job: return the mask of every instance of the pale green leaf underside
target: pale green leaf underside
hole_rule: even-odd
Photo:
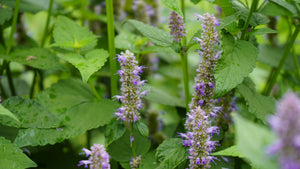
[[[20,123],[20,122],[16,116],[10,111],[1,105],[0,106],[0,116],[7,116],[8,117],[14,120],[15,122]],[[3,117],[0,118],[2,119]]]
[[[216,83],[215,97],[219,97],[223,95],[229,91],[234,88],[244,80],[254,68],[256,63],[256,59],[258,54],[257,48],[249,42],[241,40],[234,40],[234,38],[231,34],[227,33],[222,33],[222,49],[223,51],[215,67],[214,71],[215,75]]]
[[[13,144],[8,140],[7,141],[4,137],[0,137],[0,168],[3,169],[23,169],[31,167],[37,167],[37,165],[24,154],[21,149],[19,149],[17,145]]]
[[[128,20],[127,22],[131,24],[142,34],[155,44],[161,46],[171,46],[173,42],[173,38],[169,35],[169,33],[152,26],[145,24],[142,22],[135,20]]]
[[[76,67],[79,70],[82,77],[83,82],[87,82],[90,76],[97,71],[102,68],[102,67],[106,61],[109,54],[108,52],[102,49],[96,49],[87,53],[84,57],[80,55],[75,53],[71,53],[63,55],[62,58],[66,60]]]
[[[230,156],[244,158],[244,157],[236,145],[232,146],[223,150],[213,153],[211,154],[214,156]]]
[[[275,140],[275,136],[274,135],[271,131],[266,128],[249,121],[243,118],[236,114],[233,115],[234,121],[236,134],[235,138],[238,150],[240,151],[241,155],[245,157],[246,159],[250,161],[251,165],[256,168],[265,169],[278,168],[278,164],[277,161],[270,156],[266,154],[267,147],[271,145]]]

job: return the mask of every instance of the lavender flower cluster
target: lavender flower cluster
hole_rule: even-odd
[[[169,28],[171,29],[170,34],[171,35],[172,35],[174,39],[173,40],[179,43],[182,39],[182,38],[186,36],[185,26],[183,20],[183,18],[175,12],[173,10],[171,13],[170,11],[169,18]]]
[[[106,151],[103,145],[98,144],[94,144],[91,148],[91,150],[90,150],[83,148],[82,151],[87,155],[85,156],[90,158],[87,160],[83,160],[79,161],[78,167],[79,166],[84,165],[85,168],[87,168],[89,164],[90,168],[91,169],[110,169],[110,165],[109,160],[110,156],[109,155]]]
[[[278,152],[280,156],[280,164],[282,169],[300,169],[300,98],[294,93],[287,93],[279,102],[277,108],[277,113],[270,118],[269,122],[273,130],[278,135],[279,139],[272,147],[270,151],[274,154]]]
[[[189,146],[189,156],[190,162],[189,166],[191,169],[198,168],[209,168],[212,161],[215,157],[210,156],[217,142],[215,141],[211,141],[211,138],[214,133],[218,133],[218,128],[214,126],[211,126],[211,122],[209,120],[210,117],[215,117],[216,113],[220,110],[220,107],[213,107],[214,100],[213,97],[215,83],[213,70],[216,62],[219,57],[219,53],[214,50],[214,45],[218,40],[218,36],[216,32],[216,20],[214,16],[209,14],[205,14],[199,17],[204,20],[202,27],[203,32],[202,35],[202,39],[196,38],[197,42],[200,42],[201,47],[201,51],[198,53],[203,57],[203,61],[200,64],[197,70],[197,76],[195,77],[195,81],[194,92],[191,104],[189,106],[191,111],[187,113],[187,120],[185,124],[186,130],[187,128],[187,133],[181,134],[183,141],[183,145]]]
[[[138,63],[133,53],[126,49],[125,53],[121,52],[121,55],[118,55],[118,62],[119,62],[121,66],[121,70],[118,71],[119,74],[121,78],[120,77],[121,85],[121,91],[122,95],[118,95],[114,97],[121,101],[122,103],[122,107],[120,107],[116,113],[115,113],[118,119],[129,122],[135,122],[139,120],[140,119],[140,115],[139,111],[142,107],[142,104],[141,97],[146,95],[147,91],[141,91],[140,87],[145,84],[145,80],[140,80],[140,74],[144,71],[142,71],[144,67],[143,66],[139,66],[137,65]]]

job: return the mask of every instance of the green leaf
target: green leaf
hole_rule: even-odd
[[[171,46],[173,42],[173,38],[166,32],[155,27],[153,27],[149,25],[145,24],[142,22],[135,20],[128,20],[127,22],[133,25],[142,35],[146,37],[155,44],[161,46]]]
[[[4,107],[2,106],[4,105],[0,105],[0,116],[5,116],[9,117],[15,121],[15,122],[20,123],[19,119],[10,111]],[[0,120],[0,123],[2,123],[1,120],[2,122],[2,117]]]
[[[228,16],[223,19],[221,19],[219,23],[221,24],[217,27],[217,30],[220,30],[224,28],[232,23],[237,21],[237,15],[233,14],[235,15],[232,15]]]
[[[106,61],[109,54],[108,52],[102,49],[96,49],[87,53],[84,57],[78,54],[74,53],[70,53],[62,56],[62,58],[66,60],[76,67],[80,72],[82,77],[83,82],[87,82],[90,76],[97,71],[102,68],[102,67]]]
[[[294,5],[291,4],[285,1],[281,0],[269,0],[272,2],[278,5],[289,12],[295,16],[297,15],[297,11]]]
[[[135,122],[133,126],[134,126],[137,131],[139,131],[140,134],[145,137],[149,137],[149,130],[146,124],[140,121],[136,121],[138,122]]]
[[[12,18],[13,14],[13,13],[12,9],[8,7],[4,8],[2,7],[0,11],[0,25],[4,24],[5,22]]]
[[[39,69],[44,69],[42,70],[48,69],[59,70],[63,70],[63,66],[60,64],[59,59],[56,55],[49,50],[44,48],[28,48],[26,49],[22,49],[12,52],[10,56],[0,55],[1,58],[11,61],[16,62],[33,67]]]
[[[161,1],[165,6],[171,10],[176,12],[178,14],[183,17],[183,14],[181,9],[179,5],[179,1],[177,0],[161,0]]]
[[[235,13],[234,9],[233,8],[231,3],[229,2],[232,0],[215,0],[215,1],[214,3],[218,5],[224,12],[226,16],[229,16]]]
[[[262,28],[256,29],[248,34],[253,35],[257,35],[266,34],[270,34],[279,33],[279,31],[271,29],[267,27]]]
[[[264,127],[260,126],[245,119],[236,114],[233,115],[234,120],[236,136],[235,137],[237,147],[243,156],[248,160],[249,160],[253,167],[257,168],[264,169],[278,168],[278,165],[277,160],[273,159],[269,156],[266,153],[266,149],[273,141],[274,143],[275,138],[274,134],[269,130]]]
[[[182,140],[179,138],[171,138],[166,140],[161,144],[160,144],[156,151],[156,156],[158,160],[160,163],[157,169],[174,169],[184,161],[186,160],[188,156],[188,152],[186,148],[182,145]]]
[[[260,11],[262,14],[273,17],[280,16],[291,16],[292,14],[287,10],[283,8],[279,5],[275,3],[271,2],[267,3],[266,2],[266,6],[265,4]]]
[[[139,167],[139,169],[153,169],[157,167],[158,165],[156,161],[155,154],[156,153],[154,149],[153,151],[151,151],[147,153],[143,156],[142,157],[141,163]]]
[[[220,97],[229,91],[234,88],[239,84],[242,83],[243,79],[248,76],[249,73],[254,69],[258,52],[257,48],[249,42],[241,40],[234,40],[234,38],[230,33],[222,32],[222,53],[216,65],[214,70],[216,82],[216,86],[215,95],[216,98]]]
[[[21,0],[20,3],[20,11],[34,13],[36,13],[40,11],[46,11],[48,8],[49,0],[37,0],[39,1],[33,0]],[[16,0],[0,0],[0,4],[14,8],[15,6]]]
[[[5,107],[16,115],[20,121],[21,122],[16,122],[16,121],[6,117],[0,119],[0,122],[5,125],[13,127],[22,128],[54,128],[59,126],[61,121],[55,116],[42,106],[34,100],[21,98],[23,97],[15,96],[17,97],[11,97],[6,100],[3,102],[3,106]]]
[[[249,13],[249,9],[245,8],[239,1],[232,1],[233,8],[235,9],[236,13],[240,18],[241,19],[245,21],[247,20]],[[253,12],[252,16],[250,20],[250,25],[255,26],[261,25],[263,24],[267,24],[269,21],[269,19],[261,13],[257,12]]]
[[[117,161],[122,162],[129,162],[132,157],[132,150],[130,144],[130,134],[129,130],[126,130],[125,134],[120,138],[112,143],[108,146],[107,150],[111,157]],[[133,144],[135,144],[135,147],[136,155],[143,155],[148,152],[149,149],[151,144],[150,140],[146,137],[143,136],[137,131],[133,127],[133,132],[134,140]]]
[[[217,156],[231,156],[235,157],[244,158],[244,157],[236,145],[235,145],[233,146],[232,146],[223,150],[213,153],[210,155]]]
[[[31,167],[37,167],[37,165],[24,154],[21,149],[18,148],[17,145],[13,144],[8,140],[7,141],[4,137],[0,137],[0,168],[3,169],[23,169]]]
[[[119,139],[120,138],[125,134],[126,130],[126,129],[123,123],[119,120],[113,119],[111,123],[110,124],[106,126],[105,135],[106,146],[110,145],[111,143]]]
[[[161,104],[166,105],[174,106],[185,107],[185,105],[184,101],[179,98],[175,97],[164,91],[159,89],[152,86],[145,85],[143,88],[144,90],[148,90],[147,96],[144,98],[152,102]]]
[[[277,47],[275,48],[268,45],[259,46],[259,53],[258,60],[264,63],[273,67],[277,67],[279,64],[284,51],[284,47],[282,46]],[[287,57],[287,59],[283,66],[283,69],[288,71],[295,70],[295,65],[291,55]]]
[[[52,46],[56,46],[64,48],[71,48],[85,50],[92,49],[97,43],[97,36],[93,35],[94,34],[87,29],[89,28],[81,27],[76,23],[68,18],[63,16],[58,16],[53,33],[53,35],[55,42]]]
[[[40,104],[60,119],[65,119],[66,112],[70,107],[83,103],[88,102],[92,102],[97,100],[93,93],[88,85],[79,80],[71,79],[63,79],[52,85],[52,86],[37,94],[34,99]]]
[[[241,84],[237,87],[239,92],[243,96],[246,101],[249,111],[249,112],[253,113],[256,117],[264,122],[265,121],[267,116],[274,113],[275,111],[275,99],[270,97],[264,96],[256,92],[254,86],[248,86],[244,84]]]
[[[194,3],[194,4],[198,4],[201,0],[192,0],[190,1]]]
[[[21,147],[28,146],[33,146],[50,144],[54,144],[62,141],[65,139],[71,138],[76,136],[82,134],[88,130],[102,126],[108,124],[114,116],[113,115],[114,111],[120,106],[118,104],[109,100],[103,99],[98,102],[87,102],[80,104],[74,106],[68,109],[65,116],[65,126],[60,128],[52,129],[39,129],[35,128],[23,129],[19,130],[19,132],[14,142],[16,144]]]

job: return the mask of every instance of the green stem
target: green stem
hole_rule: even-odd
[[[41,47],[43,48],[45,44],[46,38],[48,34],[48,32],[51,16],[52,12],[53,2],[55,0],[50,0],[49,5],[47,19],[46,24],[44,29],[43,38],[42,36]]]
[[[273,87],[280,72],[289,54],[292,47],[293,46],[297,36],[298,35],[300,30],[297,26],[293,33],[291,37],[291,38],[288,39],[286,44],[287,44],[285,48],[284,53],[280,61],[280,62],[275,71],[274,74],[271,79],[268,87],[265,93],[267,95],[269,95]]]
[[[13,39],[13,35],[14,35],[17,22],[19,10],[20,2],[20,0],[16,0],[15,5],[14,14],[11,29],[10,35],[8,41],[6,48],[6,55],[9,55],[12,47]],[[11,90],[11,94],[14,95],[16,94],[15,89],[14,87],[12,78],[9,65],[9,61],[4,61],[0,69],[0,76],[4,75],[3,74],[3,72],[6,68],[6,72],[10,89]]]
[[[18,17],[20,2],[20,0],[16,0],[14,14],[12,23],[10,35],[9,37],[7,46],[6,51],[6,55],[9,55],[12,45],[13,41],[13,36],[15,32],[16,25]]]
[[[109,57],[110,63],[110,72],[111,80],[110,78],[111,86],[111,97],[117,95],[117,75],[116,77],[117,69],[116,61],[115,56],[116,58],[115,51],[115,45],[114,38],[115,40],[114,24],[113,9],[113,5],[112,0],[106,0],[106,7],[107,23],[108,39],[109,47],[110,59]]]
[[[86,4],[86,0],[81,0],[81,5],[80,9],[81,15],[81,25],[84,26],[84,16]]]
[[[258,4],[258,0],[253,0],[251,6],[248,16],[246,20],[246,22],[243,28],[243,31],[240,39],[243,40],[247,39],[246,38],[246,36],[249,24],[253,13],[256,9]]]
[[[182,63],[182,70],[183,74],[184,86],[185,98],[186,110],[189,111],[189,109],[188,105],[190,100],[189,89],[188,67],[188,63],[187,56],[185,51],[182,51],[181,55]],[[183,15],[183,16],[184,24],[186,19],[185,16],[185,4],[184,0],[181,0],[180,3]],[[186,37],[183,37],[182,42],[182,50],[186,50],[186,46],[187,40],[186,42]]]
[[[93,93],[97,98],[99,101],[101,98],[96,89],[95,88],[95,87],[91,79],[89,79],[88,82],[91,88]]]
[[[183,77],[184,83],[185,99],[186,110],[188,113],[189,109],[189,106],[188,106],[190,98],[189,93],[189,85],[188,70],[187,56],[184,52],[183,54],[181,54],[182,61],[182,65]]]
[[[34,70],[34,75],[30,90],[30,98],[33,98],[35,85],[37,78],[37,73],[38,75],[37,70]]]
[[[293,46],[292,49],[292,53],[295,66],[296,70],[297,77],[300,82],[300,69],[298,60],[295,50],[295,46]]]
[[[134,142],[135,141],[131,142],[132,154],[133,152],[133,157],[136,158],[135,146]],[[133,137],[133,123],[130,123],[130,141],[131,141],[131,137]]]
[[[11,92],[12,96],[16,96],[15,86],[14,88],[14,86],[12,77],[9,65],[9,63],[6,68],[6,72],[8,80],[9,87]]]

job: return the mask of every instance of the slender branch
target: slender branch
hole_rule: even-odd
[[[132,142],[131,143],[132,153],[134,158],[136,158],[135,146],[134,141]],[[130,136],[131,137],[133,137],[133,123],[130,123]],[[130,139],[131,142],[131,140],[131,138]]]
[[[48,34],[48,32],[51,16],[52,12],[53,2],[55,0],[50,0],[49,5],[47,19],[46,24],[44,29],[43,38],[42,36],[41,47],[43,48],[45,44],[46,38]]]
[[[250,21],[253,14],[253,11],[254,13],[256,9],[258,4],[258,0],[253,0],[251,6],[247,19],[243,28],[242,34],[240,39],[243,40],[247,39],[246,38],[246,35]]]
[[[285,48],[284,53],[280,61],[280,62],[275,71],[274,74],[271,79],[268,87],[265,93],[265,95],[269,95],[273,87],[280,72],[289,54],[292,47],[293,46],[297,36],[299,34],[300,28],[296,26],[296,28],[293,33],[291,37],[291,38],[288,39],[286,44],[287,44]]]
[[[9,87],[11,92],[12,96],[16,96],[15,86],[14,88],[14,86],[12,77],[9,65],[9,63],[6,68],[6,72],[8,80]]]
[[[108,39],[109,47],[110,59],[109,57],[110,63],[110,72],[111,80],[110,78],[111,86],[111,97],[117,95],[117,77],[116,75],[117,71],[115,55],[115,44],[114,40],[115,38],[114,25],[113,6],[112,0],[106,0],[106,7],[107,23]]]

